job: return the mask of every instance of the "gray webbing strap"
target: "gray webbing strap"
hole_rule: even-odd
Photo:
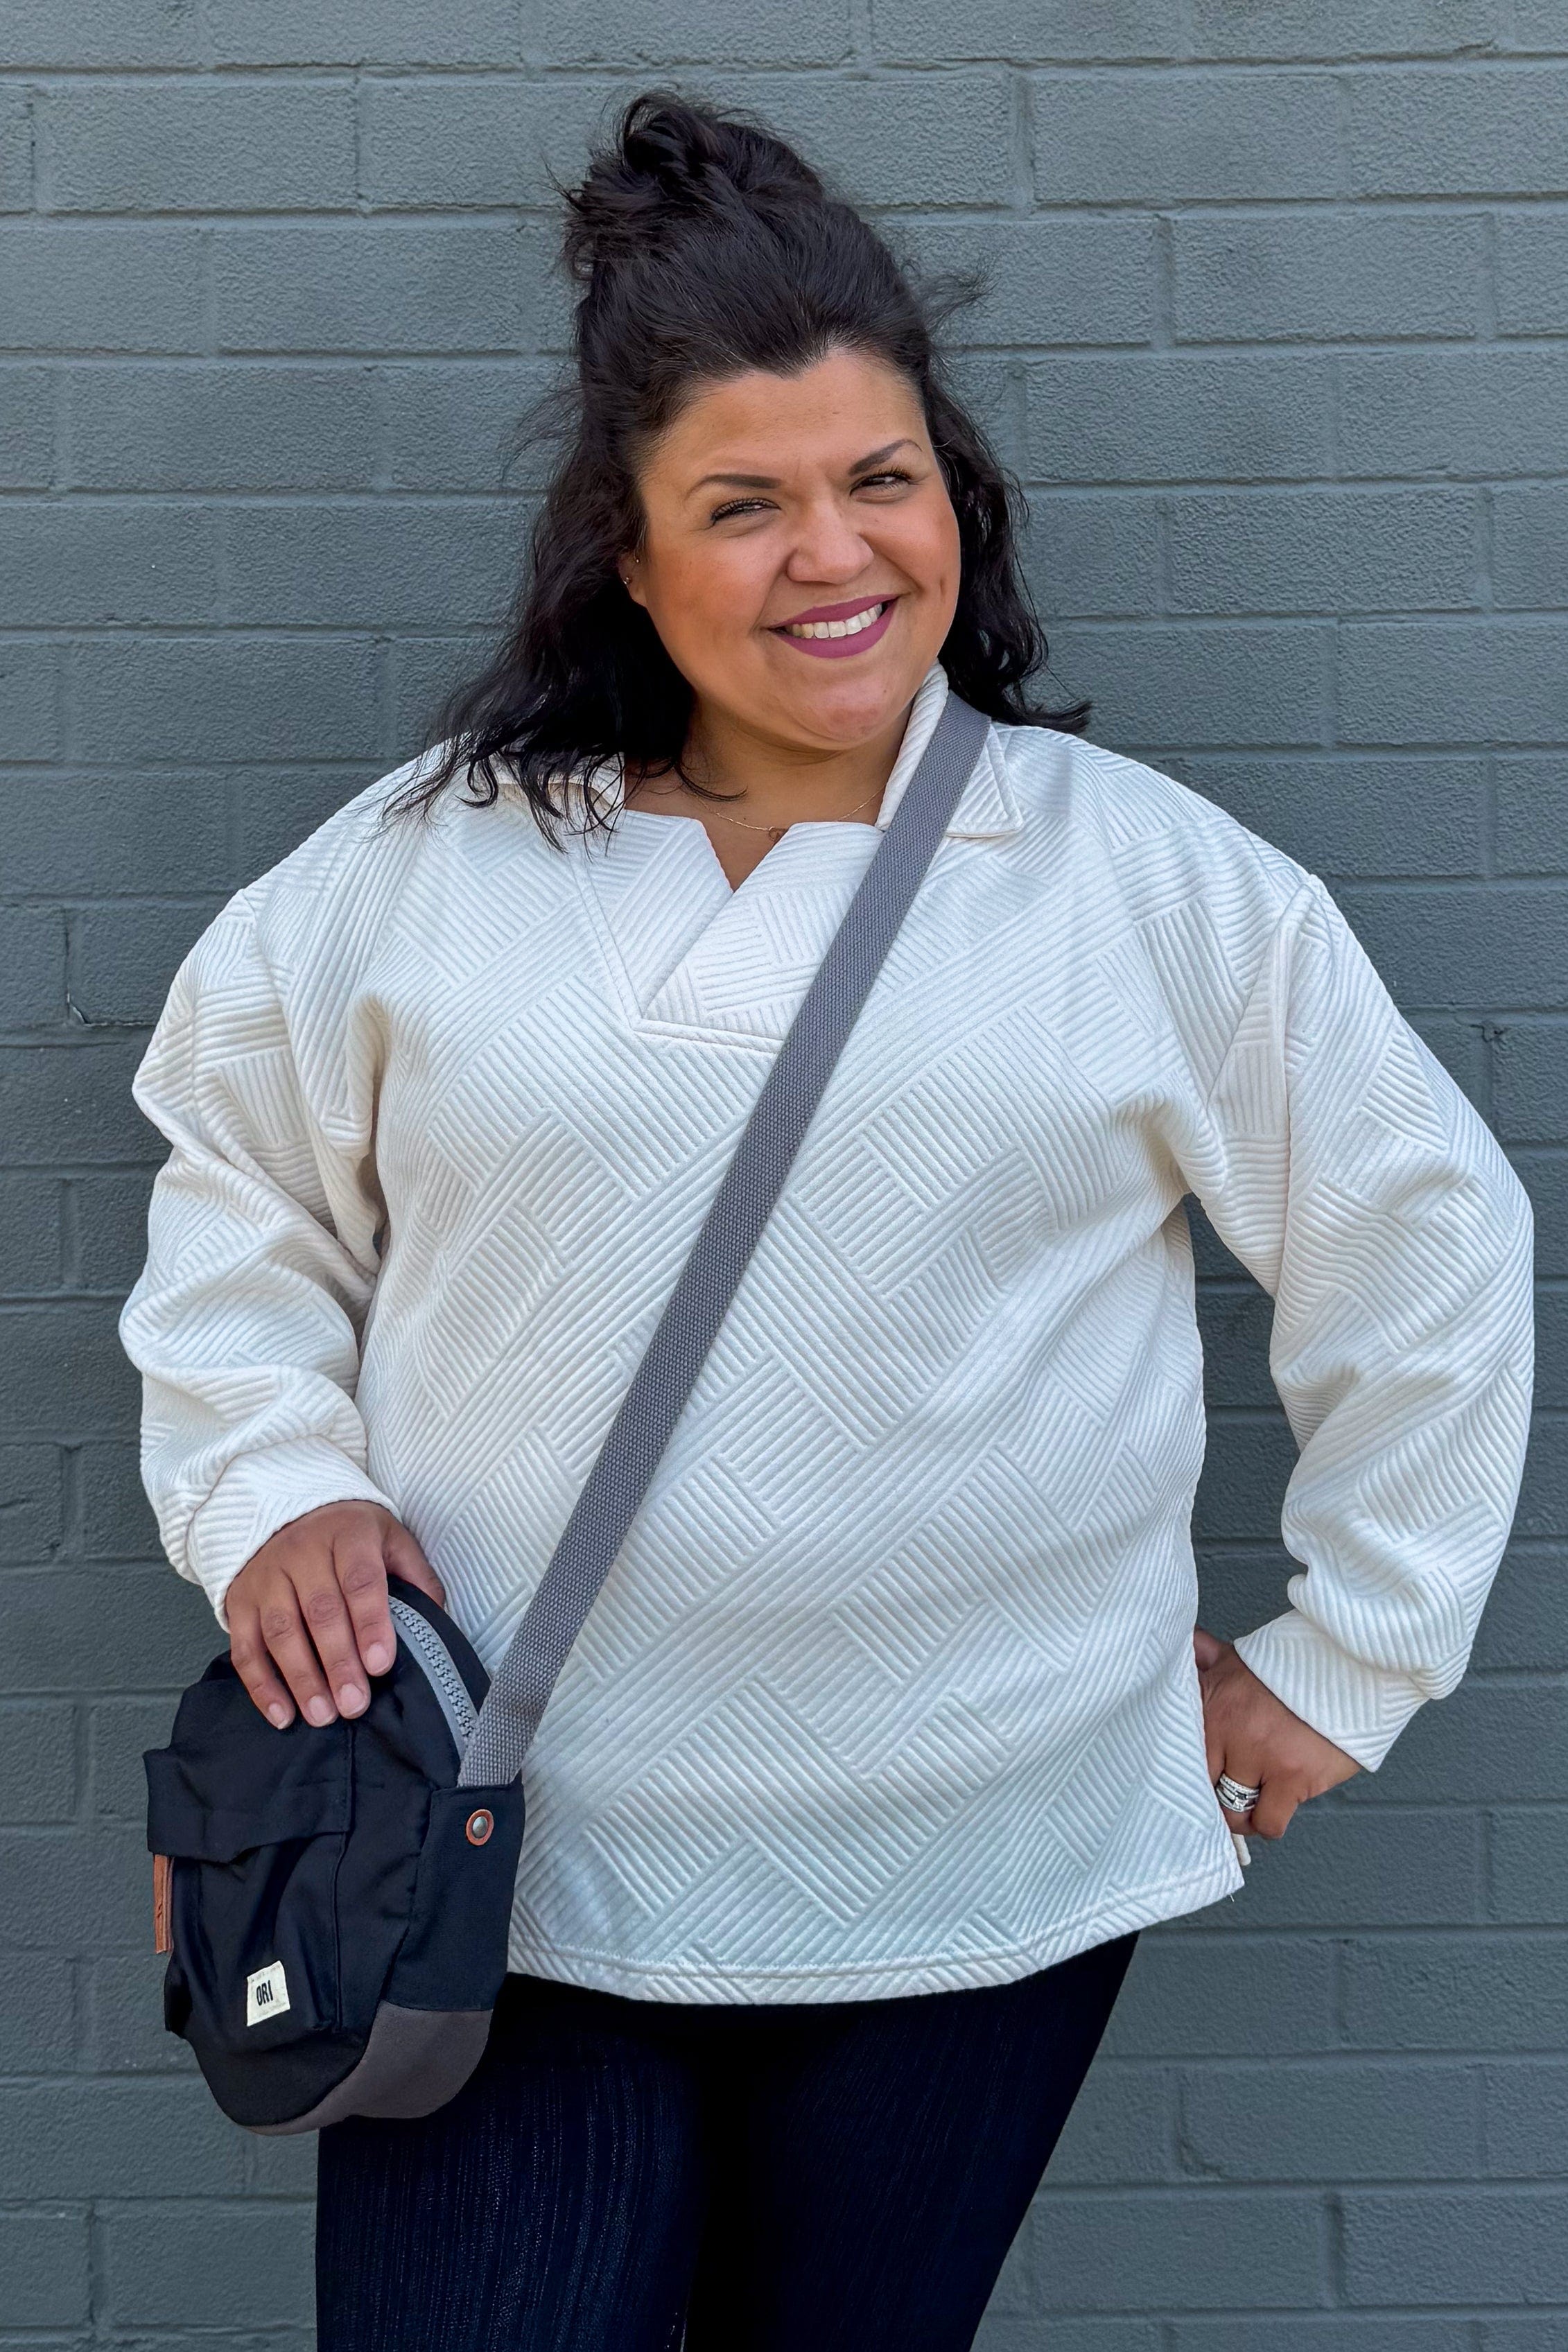
[[[988,721],[951,692],[936,728],[788,1032],[658,1325],[534,1594],[497,1670],[460,1768],[461,1786],[496,1786],[519,1776],[553,1686],[636,1517],[848,1035],[937,848],[985,740]]]

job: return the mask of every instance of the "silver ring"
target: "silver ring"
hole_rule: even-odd
[[[1242,1813],[1250,1812],[1262,1794],[1261,1787],[1247,1787],[1223,1771],[1215,1784],[1215,1790],[1222,1807],[1228,1811]]]

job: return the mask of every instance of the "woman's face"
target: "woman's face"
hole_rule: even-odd
[[[909,704],[948,634],[961,577],[959,531],[916,391],[901,374],[876,358],[841,350],[792,376],[753,371],[700,391],[657,443],[639,478],[646,524],[643,548],[622,561],[623,576],[706,713],[782,747],[829,752],[866,742],[890,727]]]

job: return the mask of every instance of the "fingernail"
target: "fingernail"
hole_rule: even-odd
[[[292,1710],[279,1702],[275,1702],[268,1706],[267,1711],[269,1719],[278,1729],[287,1728],[292,1719]]]
[[[346,1715],[355,1715],[364,1709],[368,1696],[364,1690],[353,1683],[340,1686],[338,1696],[341,1711]]]
[[[391,1653],[384,1643],[378,1642],[371,1643],[363,1655],[368,1671],[374,1674],[379,1674],[386,1670],[391,1663]]]
[[[323,1696],[314,1696],[308,1702],[305,1711],[309,1720],[317,1727],[323,1727],[333,1719],[334,1711],[330,1701]]]

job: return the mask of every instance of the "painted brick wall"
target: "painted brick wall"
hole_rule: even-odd
[[[1542,1423],[1513,1543],[1461,1692],[1419,1717],[1383,1769],[1310,1810],[1232,1904],[1146,1937],[1110,2042],[999,2291],[983,2341],[1005,2352],[1543,2352],[1568,2345],[1568,1788],[1564,1306],[1568,1281],[1568,17],[1560,0],[7,0],[0,28],[0,791],[3,794],[0,1454],[0,2345],[299,2352],[308,2337],[309,2152],[228,2128],[157,2024],[137,1759],[216,1643],[202,1603],[161,1563],[134,1471],[135,1390],[113,1335],[159,1145],[132,1111],[127,1080],[178,957],[221,902],[354,789],[416,747],[437,687],[475,655],[510,582],[531,481],[500,481],[503,435],[562,338],[548,196],[608,99],[656,75],[750,101],[812,146],[923,257],[990,257],[995,290],[969,324],[968,381],[1035,499],[1032,562],[1063,686],[1096,696],[1100,736],[1177,772],[1325,876],[1406,1009],[1502,1137],[1539,1204]],[[1281,1605],[1279,1502],[1292,1451],[1266,1375],[1267,1301],[1204,1242],[1214,1444],[1199,1502],[1208,1619],[1232,1633]]]

